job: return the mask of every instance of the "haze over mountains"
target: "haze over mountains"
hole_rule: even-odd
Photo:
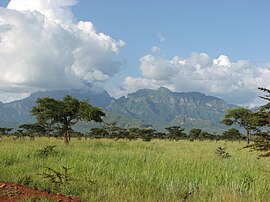
[[[210,96],[197,92],[184,92],[186,93],[173,92],[163,86],[156,90],[142,89],[127,95],[127,97],[121,97],[118,99],[112,98],[106,91],[100,92],[95,92],[88,88],[72,90],[53,90],[49,91],[32,93],[30,96],[24,99],[7,103],[0,103],[0,123],[1,127],[18,127],[20,124],[25,123],[33,122],[36,120],[30,115],[29,111],[35,104],[35,100],[39,97],[52,97],[58,99],[60,99],[68,94],[80,100],[85,99],[89,99],[91,104],[103,108],[107,116],[105,120],[107,122],[117,122],[119,126],[128,127],[147,127],[151,126],[158,130],[164,130],[165,127],[176,125],[189,129],[195,127],[204,129],[210,131],[215,131],[219,130],[223,127],[219,122],[224,116],[227,109],[235,107],[237,105],[232,105],[227,103],[223,100],[216,97]]]

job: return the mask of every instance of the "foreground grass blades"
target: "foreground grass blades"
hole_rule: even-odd
[[[232,142],[196,141],[192,142],[188,141],[167,141],[155,140],[150,142],[121,140],[117,141],[104,139],[96,140],[80,140],[74,139],[69,146],[63,145],[61,140],[44,138],[38,138],[34,141],[24,140],[14,140],[6,137],[0,141],[0,180],[20,183],[43,190],[54,192],[59,192],[66,195],[78,195],[85,201],[214,201],[268,201],[270,190],[270,159],[257,159],[258,153],[242,149],[245,143]],[[36,154],[49,145],[54,145],[54,152],[50,155],[43,157]],[[220,158],[215,151],[220,147],[225,147],[231,158]],[[56,186],[52,179],[57,172],[69,179],[60,183]],[[68,172],[64,172],[63,168],[69,168]],[[53,172],[48,174],[48,170]],[[49,175],[53,177],[43,177]]]

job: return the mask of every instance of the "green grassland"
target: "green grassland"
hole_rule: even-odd
[[[72,139],[69,146],[65,146],[62,140],[53,138],[37,138],[33,141],[20,139],[15,141],[10,137],[6,137],[0,140],[0,180],[20,183],[43,190],[62,193],[68,195],[78,195],[85,201],[169,201],[199,201],[203,202],[212,201],[270,201],[270,159],[257,159],[258,153],[243,149],[245,142],[203,141],[177,141],[154,140],[150,142],[121,140],[117,141],[105,139],[90,139],[84,140]],[[230,154],[231,158],[222,158],[215,153],[217,147],[227,147],[226,151]],[[54,152],[44,152],[43,148],[49,145],[55,145]]]

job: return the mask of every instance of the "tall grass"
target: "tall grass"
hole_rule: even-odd
[[[231,142],[199,142],[180,141],[176,142],[156,140],[149,142],[144,142],[140,140],[132,141],[121,140],[117,141],[104,139],[96,140],[81,140],[73,139],[68,147],[59,139],[38,138],[34,141],[20,140],[15,141],[11,138],[4,138],[0,143],[0,180],[21,183],[44,190],[48,190],[70,195],[78,195],[85,201],[204,201],[269,201],[270,185],[270,165],[270,159],[257,159],[257,153],[242,149],[245,143]],[[56,186],[49,177],[44,177],[49,168],[63,173],[62,166],[70,168],[68,174],[71,180]],[[42,157],[36,153],[47,145],[56,145],[54,154]],[[215,152],[217,147],[226,147],[228,152],[232,157],[225,159],[220,158]]]

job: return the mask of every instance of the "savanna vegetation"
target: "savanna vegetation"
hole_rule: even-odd
[[[124,140],[117,141],[110,139],[81,139],[73,138],[68,147],[60,139],[40,137],[31,142],[28,138],[15,140],[5,136],[0,142],[0,180],[15,182],[47,191],[79,196],[85,201],[268,201],[270,188],[270,163],[268,158],[257,159],[258,153],[243,149],[245,142],[205,141],[186,141],[154,140],[146,142],[139,139],[134,141]]]
[[[85,134],[74,131],[71,126],[80,121],[89,121],[102,122],[104,114],[102,110],[91,105],[86,101],[79,101],[67,95],[63,100],[55,100],[51,98],[42,98],[37,100],[37,104],[31,111],[38,121],[32,124],[22,124],[18,130],[12,132],[12,128],[0,128],[0,180],[15,182],[47,191],[79,196],[85,201],[269,201],[270,183],[270,164],[269,160],[270,152],[269,126],[270,122],[270,90],[263,88],[259,88],[268,95],[261,97],[269,102],[265,105],[260,107],[255,111],[243,108],[230,109],[221,122],[231,126],[236,125],[244,129],[247,134],[243,135],[237,128],[231,128],[220,134],[212,134],[199,128],[194,128],[187,132],[181,126],[171,126],[166,128],[166,133],[159,132],[152,128],[121,128],[115,123],[104,123],[99,127],[89,129],[89,134]],[[68,146],[62,143],[62,138],[68,145]]]

